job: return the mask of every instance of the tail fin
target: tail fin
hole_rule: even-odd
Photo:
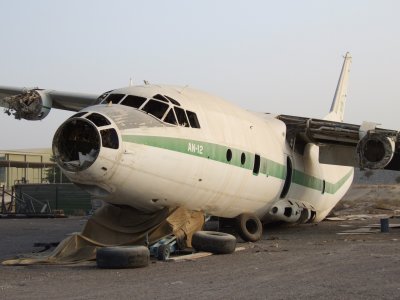
[[[329,114],[323,119],[327,120],[343,122],[347,92],[348,81],[350,68],[352,57],[348,51],[344,57],[344,60],[341,72],[333,100]]]

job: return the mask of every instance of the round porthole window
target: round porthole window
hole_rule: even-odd
[[[231,149],[228,149],[226,153],[226,158],[228,162],[230,162],[232,158],[232,153]]]
[[[241,164],[244,165],[246,161],[246,157],[245,153],[242,153],[241,156]]]

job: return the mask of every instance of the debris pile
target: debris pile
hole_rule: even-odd
[[[193,233],[200,230],[204,223],[204,216],[202,212],[195,212],[180,208],[175,209],[171,211],[167,208],[153,213],[144,213],[127,206],[121,206],[105,205],[94,214],[88,221],[82,232],[73,234],[62,241],[50,255],[29,258],[25,258],[3,261],[3,265],[58,264],[70,264],[83,262],[96,259],[96,250],[101,247],[139,245],[150,245],[165,236],[173,233],[181,247],[190,247]]]
[[[9,115],[13,115],[17,119],[23,119],[32,120],[37,119],[38,114],[39,115],[42,108],[42,104],[41,97],[36,90],[26,90],[24,93],[8,97],[2,99],[2,106],[4,106],[4,112]]]

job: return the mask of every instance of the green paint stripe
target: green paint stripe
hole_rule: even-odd
[[[270,176],[280,179],[285,180],[286,176],[286,166],[283,165],[271,160],[267,159],[267,175]]]
[[[125,142],[135,143],[169,150],[204,158],[213,160],[222,163],[250,170],[253,171],[254,158],[254,154],[249,152],[221,145],[194,140],[183,139],[167,137],[151,136],[123,135],[121,139]],[[280,179],[285,180],[286,176],[286,166],[261,156],[260,165],[260,174],[262,174]],[[320,191],[323,189],[323,180],[305,173],[295,169],[294,168],[292,176],[292,183]],[[350,177],[353,171],[349,171],[345,176],[335,183],[325,182],[325,193],[335,194]],[[227,152],[229,148],[232,152],[232,160],[227,162]],[[241,162],[242,153],[245,155],[245,161],[243,165]]]
[[[316,177],[309,175],[297,170],[293,170],[292,181],[292,182],[303,186],[321,191],[322,191],[323,184],[323,180],[320,179]]]
[[[166,137],[144,136],[123,135],[121,139],[125,142],[128,142],[151,146],[170,150],[191,155],[205,158],[243,168],[251,170],[253,169],[254,160],[253,155],[249,152],[220,145],[193,140]],[[229,163],[227,160],[227,150],[231,148],[232,154],[232,159]],[[241,162],[242,152],[245,156],[245,161],[243,165]]]
[[[350,171],[342,178],[337,182],[336,183],[332,183],[326,182],[325,188],[325,192],[328,193],[333,194],[337,192],[351,176],[353,172],[351,171]]]

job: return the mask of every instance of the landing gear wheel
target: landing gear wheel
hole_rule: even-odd
[[[209,231],[198,231],[193,234],[192,240],[192,244],[193,248],[197,251],[201,251],[210,252],[216,254],[229,254],[234,252],[236,247],[236,238],[229,234],[221,232]]]
[[[163,244],[159,246],[157,250],[157,259],[165,261],[169,259],[171,250],[170,251],[170,246],[166,244]]]
[[[144,246],[118,246],[114,247],[105,247],[97,249],[96,256],[96,260],[98,268],[108,268],[114,269],[123,268],[135,268],[144,267],[149,265],[150,257],[150,253],[148,248]]]
[[[259,218],[256,216],[252,214],[245,213],[238,216],[235,221],[236,221],[236,230],[239,235],[244,241],[255,242],[261,239],[263,233],[263,229],[262,224]]]

